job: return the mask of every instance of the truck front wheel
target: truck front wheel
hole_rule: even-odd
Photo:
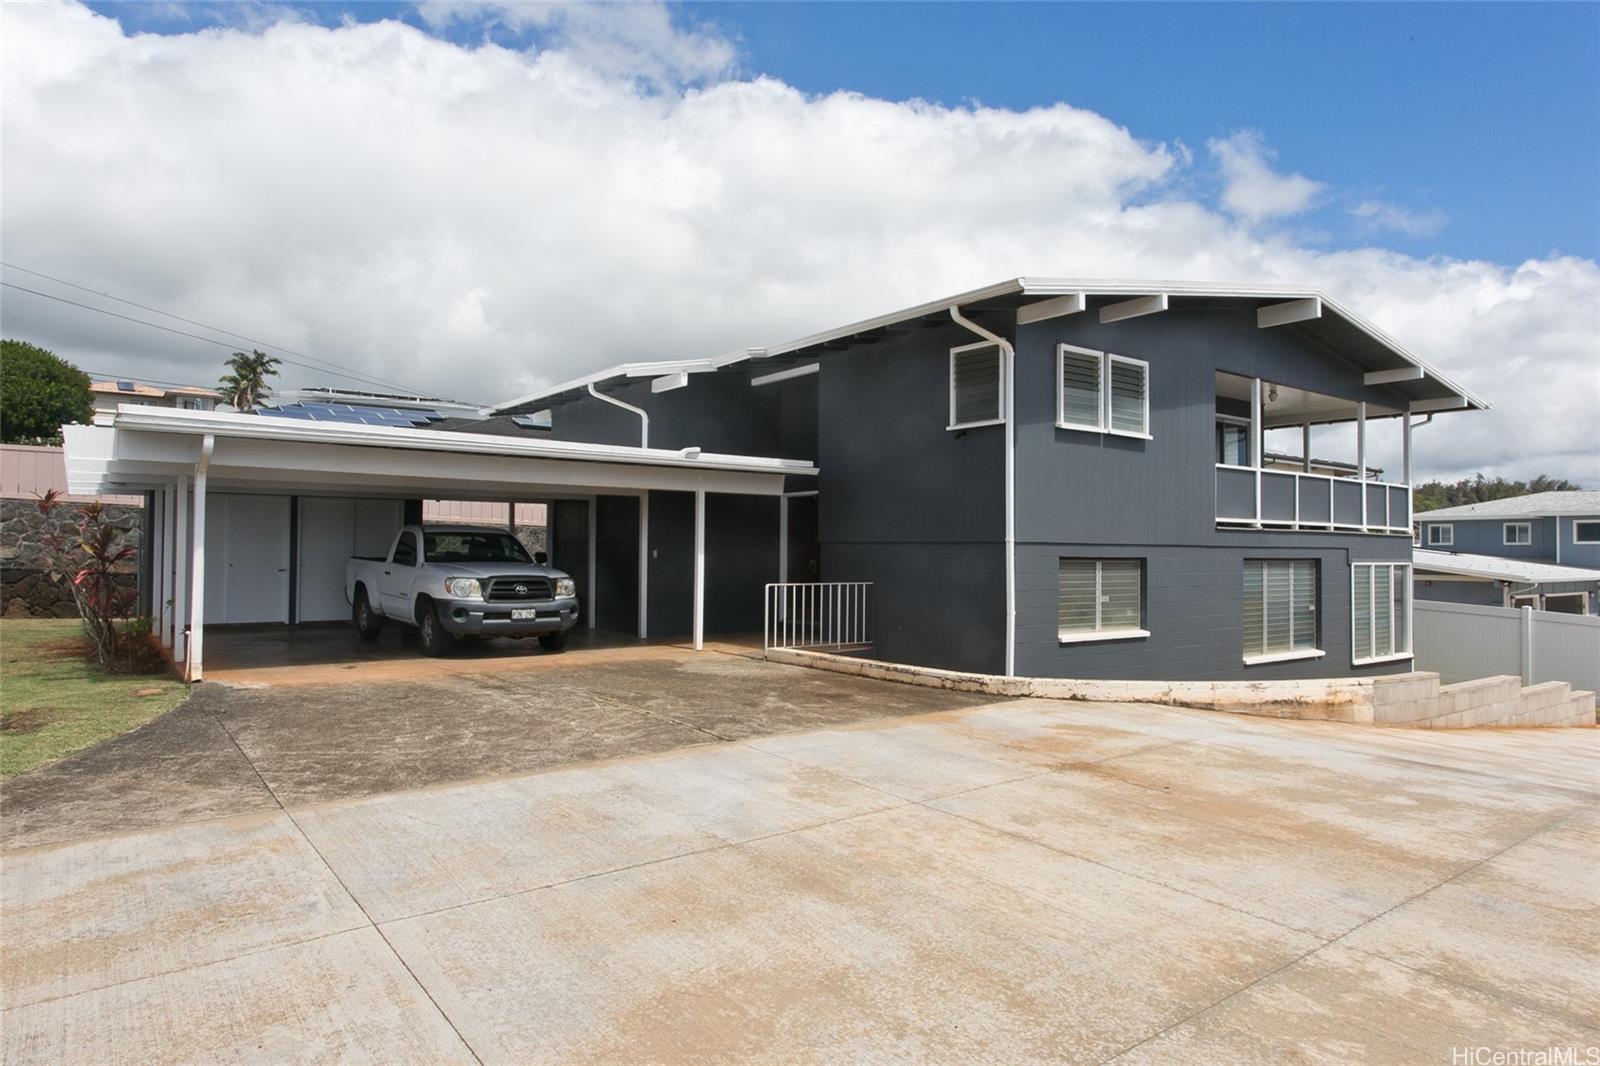
[[[383,619],[373,611],[364,587],[358,587],[355,594],[355,602],[353,606],[353,621],[361,639],[370,641],[377,639],[383,628]]]
[[[418,613],[419,634],[424,654],[435,657],[447,654],[453,643],[453,638],[444,628],[438,617],[436,607],[430,600],[419,606]]]

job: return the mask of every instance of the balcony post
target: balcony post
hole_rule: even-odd
[[[1311,440],[1311,423],[1307,420],[1302,427],[1302,441],[1303,469],[1304,473],[1310,473],[1312,469]]]
[[[1368,501],[1366,489],[1367,474],[1366,451],[1366,401],[1357,402],[1357,455],[1358,477],[1361,493],[1361,511],[1363,532],[1368,529]]]
[[[1402,479],[1407,491],[1407,526],[1411,526],[1414,507],[1411,483],[1411,445],[1412,423],[1408,412],[1402,412]],[[1559,534],[1557,540],[1557,561],[1559,564]]]
[[[1264,436],[1262,402],[1262,383],[1260,377],[1253,377],[1251,381],[1251,464],[1254,474],[1254,525],[1260,527],[1262,508],[1262,469],[1264,445]]]

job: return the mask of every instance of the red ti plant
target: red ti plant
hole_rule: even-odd
[[[124,532],[107,520],[104,506],[97,501],[80,505],[78,521],[48,522],[48,529],[42,539],[51,576],[58,580],[66,578],[85,629],[95,646],[98,661],[109,667],[116,664],[120,635],[116,622],[127,617],[134,603],[134,593],[117,582],[115,569],[134,555],[136,549],[125,541]],[[63,508],[58,491],[51,489],[39,500],[39,510],[49,521]]]

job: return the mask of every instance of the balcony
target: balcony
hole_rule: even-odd
[[[1411,532],[1410,423],[1408,411],[1365,401],[1353,401],[1218,371],[1216,405],[1215,514],[1218,528],[1340,532],[1409,536]],[[1398,427],[1402,480],[1389,481],[1369,461],[1369,419],[1391,418]],[[1314,432],[1322,435],[1321,446],[1354,444],[1353,463],[1313,458]]]
[[[1215,500],[1217,525],[1226,527],[1347,532],[1411,535],[1411,494],[1409,485],[1308,472],[1234,465],[1216,464]]]

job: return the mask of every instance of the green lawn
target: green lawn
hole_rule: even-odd
[[[126,732],[174,708],[186,695],[186,686],[167,675],[108,675],[89,656],[87,643],[78,620],[0,619],[0,778],[10,777],[65,757],[105,739]]]

